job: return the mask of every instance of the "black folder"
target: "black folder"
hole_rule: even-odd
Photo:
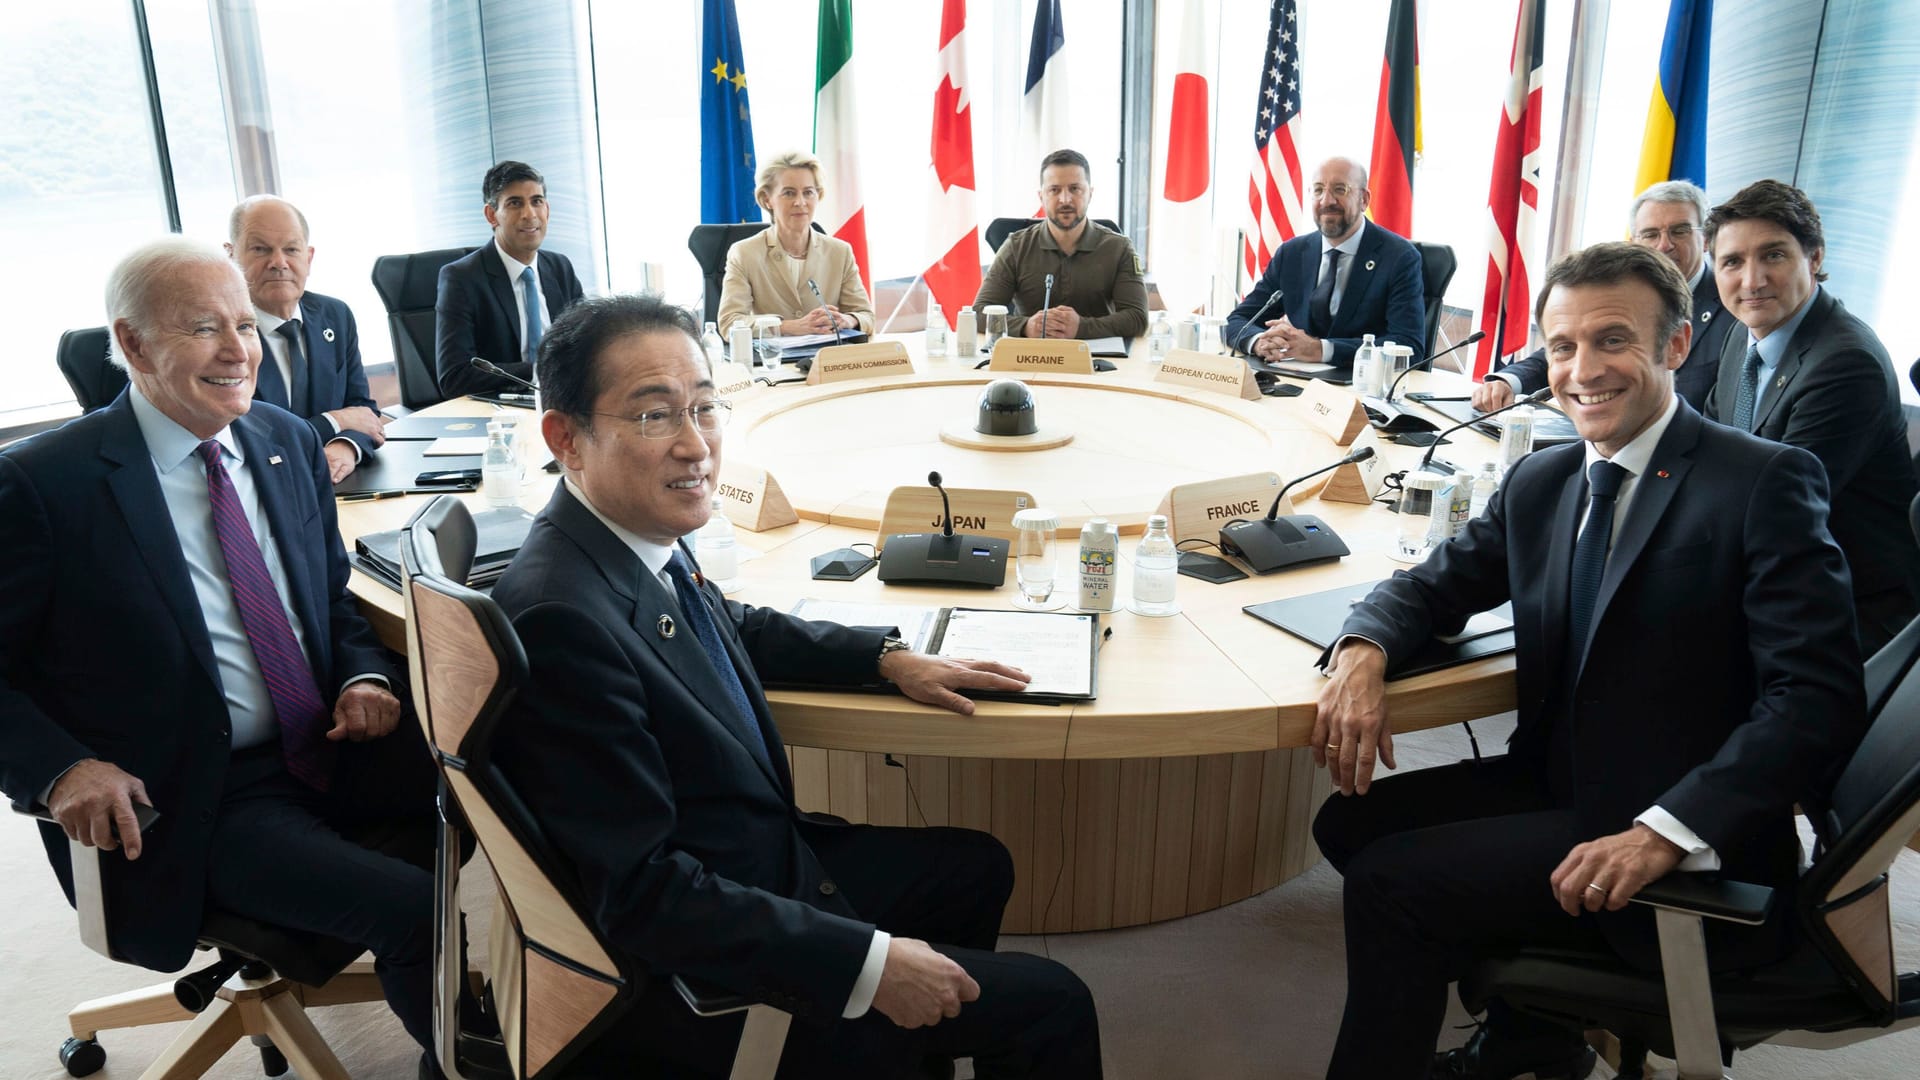
[[[1379,581],[1370,581],[1244,607],[1244,612],[1323,649],[1337,640],[1353,605],[1365,598]],[[1472,620],[1464,634],[1430,639],[1420,650],[1405,658],[1389,657],[1388,679],[1397,679],[1454,666],[1515,649],[1511,607],[1505,604],[1474,618],[1486,624],[1478,627]]]
[[[365,455],[358,467],[333,489],[336,496],[387,491],[414,493],[432,493],[476,490],[477,482],[456,484],[422,485],[416,480],[421,473],[482,469],[482,455],[427,456],[425,452],[433,443],[421,440],[391,440],[372,453]]]
[[[393,441],[431,440],[443,437],[484,437],[487,433],[487,426],[493,416],[432,416],[413,414],[387,423],[384,429],[386,440]]]
[[[467,585],[485,592],[494,583],[524,543],[534,517],[521,507],[496,507],[472,515],[476,531],[476,546]],[[362,535],[356,542],[349,559],[355,566],[396,591],[401,589],[400,529]]]

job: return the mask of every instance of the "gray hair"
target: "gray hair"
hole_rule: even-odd
[[[268,194],[257,194],[242,200],[236,204],[230,214],[228,242],[235,246],[237,256],[241,237],[241,232],[247,213],[257,206],[269,203],[276,203],[286,206],[293,214],[299,224],[303,241],[310,241],[310,233],[307,220],[302,212],[292,203],[276,195]]]
[[[129,367],[113,327],[123,319],[140,333],[152,329],[167,279],[178,268],[196,265],[218,267],[245,287],[244,276],[221,248],[179,235],[171,235],[142,244],[121,259],[110,273],[105,290],[110,360],[123,369]]]
[[[1634,230],[1639,210],[1649,202],[1667,204],[1687,204],[1693,208],[1696,227],[1703,227],[1709,214],[1709,203],[1707,195],[1702,188],[1686,180],[1668,180],[1651,185],[1637,196],[1630,205],[1628,221],[1629,235]]]

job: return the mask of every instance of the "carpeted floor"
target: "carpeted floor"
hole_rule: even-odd
[[[1163,1080],[1167,1078],[1302,1080],[1321,1076],[1338,1021],[1344,988],[1338,878],[1323,864],[1275,890],[1214,912],[1160,925],[1099,933],[1005,939],[1002,946],[1049,954],[1073,967],[1092,987],[1100,1006],[1107,1074],[1117,1080]],[[75,1002],[156,982],[154,974],[107,962],[79,945],[71,913],[61,898],[32,830],[22,821],[0,821],[0,907],[13,913],[0,943],[0,1078],[54,1080],[66,1076],[54,1053],[66,1033],[64,1011]],[[1734,1074],[1744,1080],[1902,1080],[1920,1073],[1920,1030],[1829,1053],[1763,1048],[1738,1056]],[[315,1012],[318,1025],[354,1077],[411,1079],[418,1055],[383,1006],[336,1007]],[[1894,897],[1901,968],[1912,970],[1920,953],[1920,853],[1906,851],[1895,868]],[[110,1061],[101,1078],[135,1078],[182,1025],[105,1034]],[[1467,753],[1458,728],[1406,737],[1397,742],[1406,768],[1444,763]],[[248,1046],[231,1053],[208,1075],[226,1080],[258,1077],[255,1053]],[[1510,724],[1485,720],[1477,726],[1483,746],[1499,746]],[[484,948],[486,913],[475,910],[471,932],[477,947]]]

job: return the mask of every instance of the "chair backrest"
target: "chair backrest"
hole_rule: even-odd
[[[1457,269],[1457,260],[1453,250],[1449,245],[1415,241],[1413,244],[1420,256],[1422,264],[1425,312],[1425,335],[1426,355],[1431,356],[1436,346],[1446,290]]]
[[[127,372],[109,359],[109,336],[107,327],[90,327],[63,332],[58,345],[56,362],[83,412],[91,412],[110,404],[128,384]]]
[[[473,521],[464,504],[451,495],[435,498],[403,531],[401,549],[410,665],[416,709],[446,787],[491,865],[501,901],[495,916],[491,957],[494,1000],[510,1064],[517,1078],[560,1076],[579,1049],[620,1018],[635,999],[636,981],[596,931],[565,863],[492,759],[496,728],[528,675],[526,656],[510,622],[491,599],[458,583],[449,575],[471,552]]]
[[[695,226],[689,235],[688,247],[701,269],[704,283],[705,321],[716,321],[722,292],[727,254],[733,244],[764,231],[770,225],[762,223],[704,224]],[[815,232],[826,235],[825,230],[817,221],[812,226]]]
[[[467,247],[377,257],[370,277],[387,310],[389,328],[403,406],[412,409],[421,409],[445,399],[438,385],[435,356],[437,280],[441,267],[475,250]]]
[[[985,236],[990,249],[996,252],[1013,233],[1037,223],[1042,219],[1035,217],[1014,218],[1010,217],[994,218],[988,225]],[[1115,232],[1120,232],[1119,223],[1110,219],[1093,219],[1095,223]]]

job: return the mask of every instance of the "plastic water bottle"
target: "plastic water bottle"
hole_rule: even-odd
[[[1172,347],[1173,336],[1172,327],[1167,318],[1166,313],[1162,311],[1155,314],[1149,333],[1148,363],[1152,365],[1160,365]]]
[[[718,333],[714,322],[705,322],[702,338],[702,344],[707,360],[710,373],[725,361],[723,343]]]
[[[1483,516],[1492,498],[1498,490],[1499,478],[1496,466],[1492,461],[1481,464],[1479,475],[1473,481],[1470,516],[1476,518]]]
[[[1351,378],[1354,391],[1363,396],[1378,396],[1376,388],[1379,381],[1378,369],[1382,361],[1373,334],[1365,334],[1355,353]]]
[[[491,421],[487,429],[487,444],[483,459],[482,481],[485,500],[489,506],[506,507],[518,505],[520,496],[521,467],[508,440],[506,426],[497,421]]]
[[[715,496],[711,501],[711,515],[707,523],[696,532],[694,545],[696,558],[704,574],[725,590],[738,575],[738,555],[734,528],[723,510],[721,497]]]
[[[1162,617],[1178,614],[1180,610],[1176,597],[1178,552],[1168,532],[1168,517],[1156,514],[1149,517],[1146,533],[1135,549],[1132,582],[1132,611],[1143,616]]]
[[[939,359],[947,357],[947,327],[941,307],[936,300],[929,296],[926,312],[926,353],[929,358]]]
[[[974,308],[969,304],[962,307],[958,313],[956,330],[955,353],[959,358],[971,358],[976,351],[977,323]]]
[[[748,320],[743,319],[736,322],[730,331],[728,346],[728,358],[733,363],[750,369],[754,362],[752,338],[752,328]]]

